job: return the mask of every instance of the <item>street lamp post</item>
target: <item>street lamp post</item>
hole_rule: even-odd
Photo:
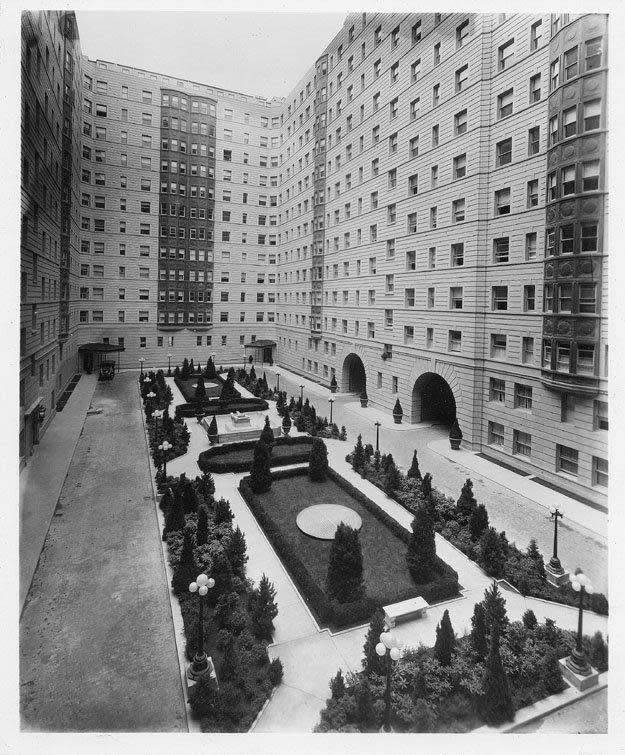
[[[209,589],[213,588],[215,584],[214,578],[209,578],[206,574],[201,573],[194,582],[190,583],[189,590],[192,593],[198,593],[199,601],[199,616],[197,646],[193,661],[189,666],[187,670],[187,677],[192,680],[195,681],[210,670],[210,665],[204,649],[203,614],[203,599],[206,595]]]
[[[280,373],[276,371],[277,383],[277,390],[279,393],[280,389]]]
[[[167,477],[167,453],[173,446],[165,439],[158,447],[162,454],[163,461],[164,475],[165,480]]]
[[[576,646],[566,661],[566,666],[577,675],[586,676],[590,675],[592,670],[585,653],[583,649],[582,640],[583,610],[583,605],[584,593],[592,594],[594,589],[588,577],[581,572],[570,576],[572,588],[579,593],[579,604],[578,625],[576,641]]]
[[[168,353],[168,376],[171,376],[171,362],[172,354],[170,353]]]
[[[380,640],[375,649],[378,656],[387,658],[386,667],[385,713],[383,729],[386,733],[391,733],[391,687],[392,661],[397,661],[401,655],[399,647],[399,643],[393,633],[386,631],[380,634]]]
[[[332,399],[329,399],[330,411],[330,424],[334,423],[333,422],[333,407],[334,399],[330,398]]]
[[[245,355],[245,345],[242,345],[243,355],[243,361],[242,359],[243,365],[243,370],[245,373],[245,366],[246,362]]]
[[[558,541],[558,518],[562,519],[564,514],[563,509],[559,509],[556,507],[551,507],[550,511],[550,515],[554,522],[553,556],[550,558],[549,564],[551,571],[557,574],[562,574],[564,571],[557,553]]]
[[[374,422],[376,429],[376,451],[379,452],[379,429],[381,425],[382,424],[378,421]]]
[[[156,397],[156,393],[155,393],[152,391],[150,391],[150,392],[146,394],[146,399],[151,403]],[[149,407],[146,407],[146,409],[149,409]]]
[[[155,425],[155,433],[154,440],[157,445],[159,440],[158,425],[158,420],[162,418],[165,410],[154,410],[152,415],[154,419]]]
[[[300,401],[303,408],[303,394],[304,386],[303,384],[299,386],[300,388]]]
[[[139,361],[140,361],[140,375],[143,376],[143,365],[145,360],[142,356]]]

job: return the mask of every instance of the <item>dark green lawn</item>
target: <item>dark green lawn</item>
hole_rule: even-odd
[[[345,505],[358,513],[363,523],[359,534],[363,555],[364,579],[367,596],[387,604],[406,598],[406,593],[411,591],[417,596],[417,591],[406,566],[406,554],[407,546],[368,511],[332,480],[314,484],[305,475],[274,481],[270,491],[260,496],[263,506],[291,543],[312,578],[324,591],[331,542],[314,539],[302,533],[296,525],[297,514],[307,506],[319,504],[332,504]]]
[[[195,376],[188,380],[179,380],[178,386],[186,402],[191,403],[195,401],[195,389],[193,386],[197,384],[197,380],[199,376]],[[217,380],[204,379],[207,398],[219,398],[222,388],[222,384]],[[215,385],[211,385],[211,383],[215,383]]]
[[[246,449],[236,449],[234,448],[226,453],[214,457],[214,459],[220,463],[247,462],[251,468],[254,454],[254,448]],[[312,446],[312,438],[310,444],[292,445],[274,445],[271,452],[272,466],[279,466],[279,464],[273,464],[273,460],[280,459],[291,456],[295,453],[309,453]]]

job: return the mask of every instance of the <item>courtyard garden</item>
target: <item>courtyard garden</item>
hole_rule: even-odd
[[[376,607],[400,601],[420,595],[431,603],[458,595],[457,573],[432,552],[428,570],[424,571],[409,568],[409,551],[414,536],[332,469],[326,469],[321,480],[312,479],[313,453],[310,467],[271,473],[260,493],[254,484],[254,467],[251,476],[242,479],[239,490],[316,616],[319,623],[334,628],[342,628],[366,621]],[[352,563],[360,561],[359,588],[350,596],[340,598],[332,589],[329,574],[339,530],[335,539],[320,539],[304,533],[297,524],[298,515],[312,505],[344,506],[359,517],[363,523],[355,536],[350,527],[346,537],[355,540],[357,553],[347,557],[344,570]],[[255,453],[264,460],[266,451],[258,447],[264,445],[259,442]],[[264,461],[266,474],[268,461]]]
[[[415,648],[405,648],[391,671],[390,726],[396,732],[464,733],[486,724],[495,726],[512,721],[517,710],[565,689],[567,685],[563,679],[558,659],[569,655],[575,645],[575,633],[559,629],[550,618],[540,625],[531,610],[526,611],[521,621],[510,622],[506,613],[505,601],[495,582],[485,593],[483,601],[475,604],[471,632],[465,636],[456,636],[448,612],[444,613],[430,646],[420,645]],[[363,650],[362,671],[343,675],[341,669],[330,681],[330,695],[315,732],[378,732],[385,720],[386,658],[378,656],[375,647],[384,628],[384,616],[379,612],[373,615]],[[592,665],[602,672],[608,669],[608,646],[599,631],[591,638],[584,635],[584,647]]]
[[[245,472],[251,469],[256,440],[228,444],[209,449],[200,453],[198,460],[198,465],[202,472],[220,473]],[[271,466],[284,466],[308,461],[312,445],[312,438],[305,436],[285,436],[275,439],[271,461]]]

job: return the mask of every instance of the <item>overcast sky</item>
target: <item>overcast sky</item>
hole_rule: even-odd
[[[243,93],[268,97],[287,95],[312,64],[342,26],[346,13],[268,13],[152,12],[76,11],[82,50],[91,60],[98,58],[234,90]]]

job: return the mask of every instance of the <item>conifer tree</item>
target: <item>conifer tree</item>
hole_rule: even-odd
[[[269,580],[267,576],[263,573],[259,585],[258,590],[255,590],[252,596],[252,601],[251,614],[254,633],[258,638],[271,641],[274,628],[273,619],[278,615],[278,609],[275,603],[275,587]]]
[[[506,602],[499,589],[497,582],[494,579],[491,587],[485,590],[483,603],[487,630],[487,633],[491,633],[494,625],[498,626],[499,634],[503,634],[506,630],[509,623],[505,606]]]
[[[189,377],[189,362],[186,356],[183,360],[182,368],[180,372],[180,376],[182,380],[187,380]]]
[[[326,480],[328,472],[328,457],[326,445],[322,439],[315,437],[312,442],[311,450],[309,460],[309,465],[308,472],[310,480],[316,482],[322,482]]]
[[[483,681],[483,695],[480,701],[481,716],[486,723],[495,726],[514,719],[514,709],[506,673],[501,658],[499,644],[499,627],[496,622],[493,626],[490,638],[490,644]]]
[[[289,412],[287,408],[283,408],[282,421],[282,428],[285,434],[286,435],[290,430],[292,426],[292,423]]]
[[[194,361],[192,357],[189,363],[189,378],[193,378],[195,372]]]
[[[362,579],[363,573],[362,551],[357,530],[342,522],[338,526],[330,549],[328,569],[326,583],[328,592],[331,597],[342,603],[355,601],[362,597],[364,591]]]
[[[263,493],[268,491],[271,487],[272,481],[269,452],[267,446],[260,440],[255,444],[253,461],[250,473],[250,486],[255,493]]]
[[[428,508],[424,505],[420,505],[416,511],[411,525],[412,533],[406,556],[408,568],[413,579],[416,584],[423,584],[429,580],[434,570],[436,553],[435,538],[432,519]]]
[[[216,415],[213,415],[213,417],[209,425],[208,430],[208,435],[211,436],[217,436],[218,434],[218,427],[216,419]]]
[[[372,733],[377,730],[379,723],[373,703],[373,696],[369,679],[365,675],[357,678],[356,684],[354,686],[354,695],[356,703],[356,711],[358,727],[361,732],[368,733]]]
[[[345,426],[342,426],[341,429],[339,437],[339,440],[346,441],[347,439],[347,434]]]
[[[273,431],[271,428],[269,419],[268,415],[266,415],[263,429],[259,438],[259,441],[265,444],[270,454],[271,454],[273,447],[275,441]]]
[[[331,699],[337,701],[341,699],[345,694],[346,690],[345,682],[342,674],[342,670],[339,668],[338,673],[330,680]]]
[[[444,612],[441,622],[437,625],[436,632],[436,639],[434,647],[434,653],[436,658],[442,666],[447,666],[451,665],[452,655],[455,649],[455,636],[447,608]]]
[[[204,498],[209,503],[215,491],[215,484],[210,472],[204,472],[201,477],[196,477],[197,490]]]
[[[362,441],[362,436],[363,435],[359,434],[354,449],[352,457],[352,466],[354,470],[359,473],[364,469],[365,463],[365,456],[364,447]]]
[[[533,630],[536,629],[538,623],[535,614],[532,609],[527,609],[522,616],[522,622],[525,628],[529,630]]]
[[[205,505],[200,505],[198,509],[198,515],[196,535],[196,541],[198,546],[206,544],[208,539],[208,533],[209,523],[208,510]]]
[[[225,546],[226,554],[230,562],[234,574],[242,579],[245,577],[245,565],[248,560],[247,549],[245,537],[239,526],[236,526],[229,537],[226,539]]]
[[[563,679],[558,657],[554,648],[549,648],[542,659],[539,671],[539,677],[546,691],[550,695],[563,691],[567,686]]]
[[[391,455],[389,454],[391,460],[386,469],[384,484],[384,489],[386,493],[390,495],[399,488],[402,478],[401,474],[394,462]]]
[[[252,364],[249,375],[250,380],[252,381],[256,380],[256,374],[254,366]]]
[[[421,480],[422,476],[419,467],[418,459],[417,455],[417,451],[415,448],[413,455],[412,463],[410,468],[407,474],[407,477],[412,479]]]
[[[211,356],[209,357],[206,368],[206,376],[208,379],[212,379],[216,378],[216,372],[214,363]]]
[[[589,659],[592,666],[600,672],[605,672],[608,668],[608,659],[609,653],[607,644],[603,638],[601,631],[597,631],[590,640],[590,648]]]
[[[499,578],[503,575],[506,559],[506,551],[504,543],[501,537],[493,527],[488,527],[483,533],[480,540],[480,557],[479,562],[482,567],[492,577]]]
[[[167,487],[162,497],[159,506],[166,516],[171,507],[174,501],[174,497],[172,492],[171,487]]]
[[[214,524],[217,526],[224,523],[232,522],[233,516],[230,506],[229,501],[223,498],[221,498],[215,502],[213,517]]]
[[[198,573],[198,569],[194,552],[194,541],[193,528],[189,525],[185,525],[183,535],[183,543],[179,561],[174,571],[172,582],[172,586],[175,593],[186,593],[190,583],[194,581]]]
[[[167,536],[170,532],[182,530],[185,524],[185,513],[181,499],[176,490],[176,492],[173,497],[173,501],[166,513],[165,520],[165,524],[163,534],[163,540],[167,540]]]
[[[478,504],[476,508],[471,515],[469,519],[469,529],[472,541],[476,541],[479,540],[483,533],[488,527],[489,522],[486,507],[482,504]]]
[[[198,402],[206,399],[206,391],[204,381],[201,375],[197,378],[197,382],[195,392],[195,398]]]
[[[473,493],[473,484],[471,479],[467,478],[462,488],[461,493],[456,505],[457,514],[467,521],[477,507],[477,503]]]
[[[375,648],[379,641],[380,635],[385,630],[385,622],[384,613],[381,608],[377,608],[371,618],[363,649],[364,655],[362,662],[364,673],[368,675],[375,673],[383,676],[386,672],[386,659],[380,656],[376,653]]]
[[[485,658],[488,652],[486,617],[483,602],[479,602],[474,605],[474,612],[471,620],[472,628],[470,634],[470,638],[472,649],[480,660]]]
[[[424,500],[428,503],[430,503],[432,492],[432,476],[428,471],[423,477],[421,488],[421,494]]]

